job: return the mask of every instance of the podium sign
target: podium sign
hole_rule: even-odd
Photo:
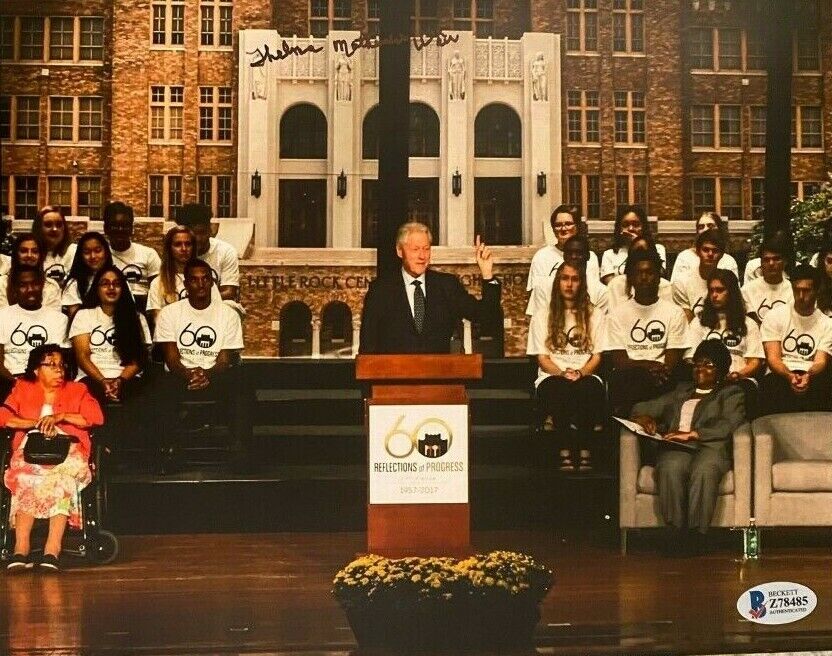
[[[369,455],[369,504],[468,504],[468,472],[468,407],[464,404],[375,404],[371,402],[368,409]]]
[[[464,382],[482,378],[482,355],[409,354],[405,355],[359,355],[356,361],[356,379],[371,382],[371,396],[366,402],[369,477],[368,482],[367,531],[368,551],[392,557],[445,555],[462,557],[470,555],[469,458],[469,407]]]

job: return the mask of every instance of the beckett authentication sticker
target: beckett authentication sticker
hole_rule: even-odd
[[[737,601],[737,609],[742,617],[756,623],[773,625],[790,623],[803,619],[813,612],[817,604],[817,596],[811,589],[801,584],[790,582],[771,582],[755,586],[743,593]]]
[[[369,499],[372,504],[468,503],[468,409],[466,405],[369,405]]]

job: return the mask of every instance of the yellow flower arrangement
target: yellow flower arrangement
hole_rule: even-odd
[[[449,601],[455,598],[466,598],[496,595],[507,597],[525,597],[537,603],[544,597],[551,584],[552,572],[526,554],[506,551],[494,551],[484,555],[478,554],[462,560],[441,557],[389,559],[373,554],[365,555],[351,562],[336,574],[333,583],[333,594],[344,607],[353,607],[381,600],[396,604],[428,599]]]

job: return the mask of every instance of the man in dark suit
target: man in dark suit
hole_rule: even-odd
[[[360,353],[448,353],[453,332],[463,318],[479,321],[484,328],[495,327],[502,321],[500,303],[500,284],[492,275],[493,262],[490,250],[477,236],[475,248],[476,260],[482,276],[482,300],[468,293],[455,275],[429,270],[431,255],[431,232],[424,224],[412,222],[400,226],[397,237],[397,253],[403,262],[401,270],[391,275],[377,278],[371,284],[364,301],[360,337]]]

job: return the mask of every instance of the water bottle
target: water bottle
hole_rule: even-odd
[[[743,529],[743,551],[744,559],[750,559],[755,560],[759,559],[760,551],[760,534],[754,517],[751,516],[749,526]]]

